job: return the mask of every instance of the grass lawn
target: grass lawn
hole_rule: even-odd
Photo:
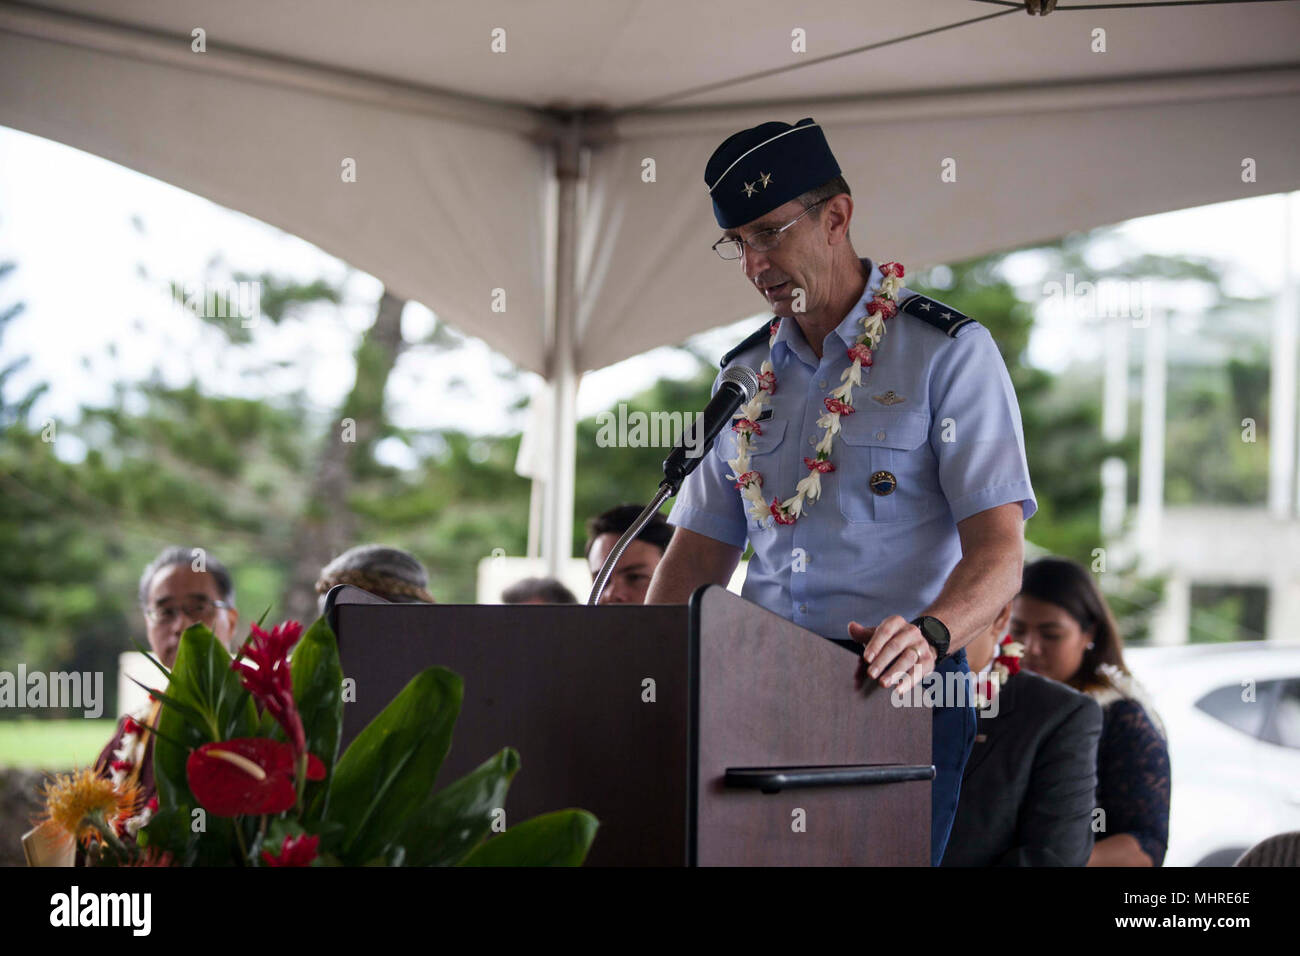
[[[0,720],[0,767],[17,767],[61,770],[90,766],[114,733],[116,722],[112,719],[37,720],[33,719]]]

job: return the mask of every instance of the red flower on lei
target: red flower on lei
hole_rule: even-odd
[[[847,404],[840,400],[828,397],[824,401],[824,405],[829,412],[843,414],[852,414],[855,410],[853,406]]]
[[[871,366],[873,363],[873,350],[864,343],[858,343],[847,350],[847,354],[851,361],[857,360],[864,366]]]
[[[826,459],[815,459],[806,457],[802,460],[810,471],[816,471],[824,474],[835,470],[833,463]]]
[[[787,515],[781,505],[779,497],[775,497],[772,501],[770,508],[770,512],[778,524],[787,525],[791,525],[795,523],[797,519],[793,516]]]

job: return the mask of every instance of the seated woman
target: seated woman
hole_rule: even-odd
[[[422,563],[411,553],[395,548],[371,544],[353,547],[330,561],[321,571],[315,586],[320,614],[324,613],[326,597],[330,589],[341,584],[350,584],[393,603],[437,603],[428,589],[428,575]]]
[[[1022,647],[1006,633],[1014,603],[1007,604],[989,628],[966,646],[969,665],[981,696],[976,739],[963,774],[955,820],[942,866],[1085,866],[1094,841],[1090,825],[1095,802],[1097,744],[1102,728],[1102,709],[1088,697],[1063,684],[1018,668]]]
[[[200,548],[167,547],[146,567],[140,580],[138,595],[150,648],[163,665],[169,668],[174,664],[182,632],[194,623],[203,623],[232,653],[237,645],[237,614],[232,576],[222,563]],[[141,791],[140,813],[124,823],[123,830],[131,837],[148,820],[157,806],[153,767],[153,736],[145,727],[155,726],[161,704],[151,700],[148,705],[120,720],[115,734],[100,754],[95,765],[97,773],[119,785],[138,783]],[[204,571],[193,570],[200,554]]]
[[[1102,706],[1103,722],[1097,757],[1097,804],[1096,839],[1088,866],[1160,866],[1167,848],[1170,789],[1170,766],[1163,726],[1140,685],[1126,670],[1122,655],[1122,641],[1111,612],[1090,573],[1075,561],[1047,557],[1027,565],[1024,571],[1021,591],[1015,600],[1010,629],[1013,639],[1025,643],[1024,667],[1067,684],[1092,697]]]

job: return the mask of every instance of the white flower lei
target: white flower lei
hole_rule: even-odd
[[[1011,640],[1011,635],[1006,635],[995,649],[996,654],[992,668],[987,680],[987,690],[985,680],[976,679],[975,704],[976,708],[981,710],[989,706],[993,698],[1013,673],[1009,665],[1012,660],[1017,661],[1024,656],[1024,643]],[[1019,671],[1019,664],[1017,664],[1015,673]]]
[[[764,496],[762,474],[749,468],[753,435],[762,433],[758,420],[777,384],[770,353],[780,326],[780,320],[772,321],[769,338],[769,355],[760,366],[759,389],[752,400],[741,407],[733,417],[738,420],[731,427],[739,435],[737,458],[727,460],[734,473],[726,476],[734,482],[748,508],[749,516],[760,523],[772,518],[778,524],[792,524],[803,516],[806,505],[821,496],[821,474],[835,470],[830,458],[834,436],[841,430],[841,415],[853,413],[853,389],[862,385],[862,367],[871,365],[873,352],[883,338],[886,320],[897,314],[896,296],[904,274],[903,266],[895,262],[881,264],[882,281],[861,322],[864,330],[848,353],[854,362],[841,375],[841,384],[830,392],[824,402],[826,409],[816,423],[824,432],[816,447],[816,458],[803,458],[810,473],[797,483],[794,495],[784,500],[775,497],[769,505]]]

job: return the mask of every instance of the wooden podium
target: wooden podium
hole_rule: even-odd
[[[465,680],[464,704],[437,787],[461,776],[507,745],[519,751],[522,763],[507,797],[507,823],[568,806],[588,809],[601,821],[588,861],[589,865],[929,865],[931,714],[927,708],[896,706],[880,687],[853,688],[858,644],[827,640],[715,586],[700,588],[687,605],[647,606],[389,604],[352,586],[332,590],[327,613],[338,637],[344,674],[355,680],[356,701],[344,705],[344,746],[423,668],[441,664]]]

